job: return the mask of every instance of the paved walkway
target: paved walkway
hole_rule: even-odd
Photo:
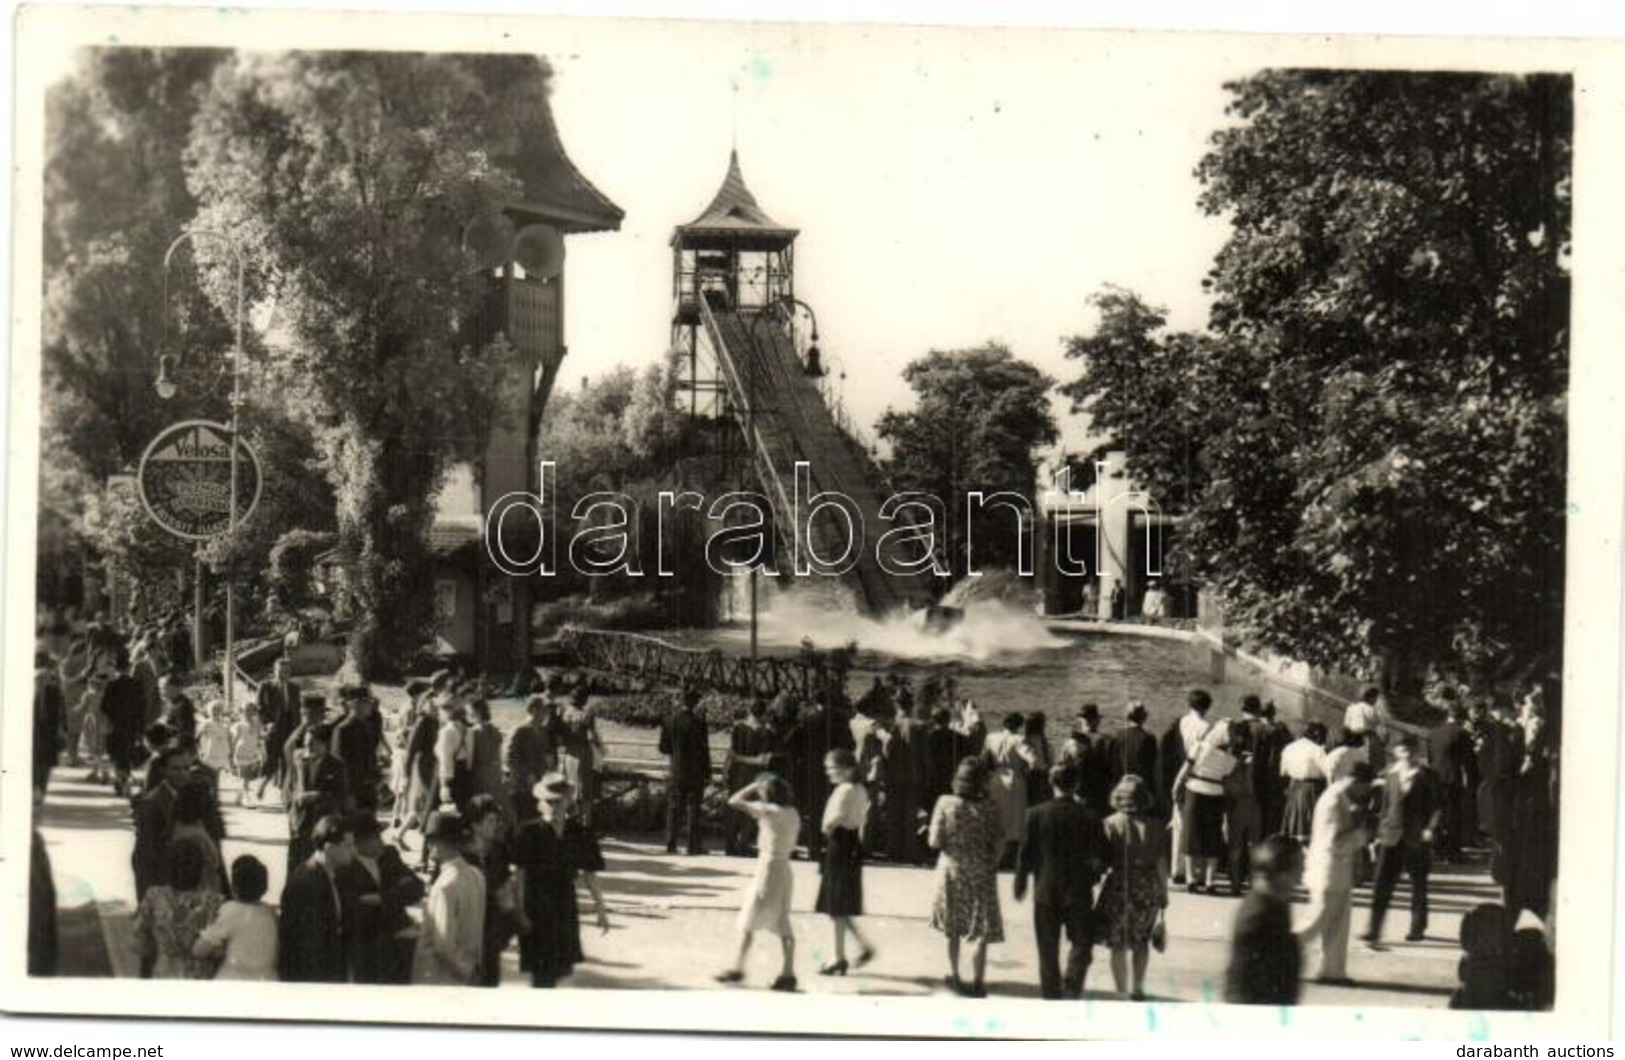
[[[584,945],[588,958],[566,986],[605,988],[716,988],[710,977],[731,959],[738,895],[750,876],[751,860],[721,856],[671,857],[655,842],[615,838],[604,843],[609,868],[603,880],[613,928],[606,937],[585,924]],[[52,861],[61,909],[64,971],[79,975],[134,976],[136,964],[130,944],[130,919],[134,904],[129,811],[106,787],[84,784],[81,770],[57,769],[39,821]],[[859,923],[880,954],[872,965],[845,979],[819,977],[814,970],[830,956],[829,922],[811,912],[817,888],[816,867],[797,860],[793,920],[800,946],[796,960],[802,991],[873,995],[920,995],[944,992],[945,948],[928,923],[933,878],[928,870],[873,864],[865,869],[866,916]],[[1387,928],[1394,941],[1379,953],[1353,943],[1349,969],[1357,985],[1337,988],[1305,982],[1302,1003],[1443,1007],[1455,985],[1460,917],[1467,909],[1498,897],[1481,864],[1442,867],[1433,876],[1430,935],[1416,944],[1397,940],[1405,928],[1407,891],[1401,884]],[[1176,893],[1171,902],[1167,953],[1153,955],[1147,989],[1155,999],[1212,1002],[1220,997],[1235,899]],[[1007,941],[990,949],[988,987],[996,995],[1036,997],[1038,990],[1030,907],[1011,898],[1009,874],[1000,878]],[[271,895],[279,895],[286,868],[286,819],[279,811],[236,808],[234,787],[225,790],[226,859],[253,852],[271,868]],[[770,937],[759,939],[747,970],[747,986],[765,986],[777,972],[778,948]],[[1112,997],[1106,950],[1097,948],[1087,985],[1089,997]],[[1358,892],[1354,929],[1363,931],[1369,891]],[[510,946],[505,979],[523,983]],[[1312,946],[1304,964],[1312,971],[1316,957]]]

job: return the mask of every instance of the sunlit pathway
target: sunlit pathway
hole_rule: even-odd
[[[587,958],[565,987],[715,989],[711,976],[727,963],[734,943],[733,917],[753,862],[724,856],[667,857],[659,843],[611,839],[604,844],[609,870],[603,877],[613,930],[602,936],[587,923],[583,937]],[[58,889],[66,974],[135,976],[136,962],[129,942],[135,897],[129,857],[133,844],[128,806],[104,787],[85,784],[80,770],[57,769],[40,820]],[[799,937],[798,975],[803,992],[917,995],[944,992],[945,947],[928,923],[933,880],[930,871],[873,864],[865,868],[866,930],[880,954],[872,965],[843,979],[819,977],[815,969],[829,957],[829,922],[811,912],[819,881],[815,865],[796,860],[793,922]],[[1402,884],[1388,926],[1392,942],[1380,953],[1353,943],[1349,961],[1355,987],[1327,987],[1305,982],[1302,1003],[1443,1007],[1455,985],[1460,917],[1478,902],[1495,900],[1495,890],[1480,865],[1444,867],[1434,875],[1430,936],[1417,944],[1400,941],[1408,895]],[[1220,1000],[1234,899],[1174,893],[1169,911],[1169,951],[1153,955],[1147,991],[1156,999],[1195,1002]],[[1012,900],[1009,874],[1000,877],[1007,941],[990,949],[988,986],[996,996],[1038,996],[1030,905]],[[252,852],[271,869],[271,897],[280,893],[286,869],[286,822],[278,810],[238,808],[228,779],[223,809],[228,831],[225,859]],[[776,947],[764,938],[753,953],[746,986],[766,987],[776,970]],[[1087,994],[1098,1000],[1112,996],[1106,950],[1095,949]],[[526,982],[510,946],[504,978],[515,989]],[[1364,929],[1368,891],[1356,894],[1355,934]]]

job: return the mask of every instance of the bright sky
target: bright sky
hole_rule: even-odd
[[[1200,326],[1207,312],[1199,284],[1228,229],[1197,210],[1194,170],[1211,132],[1225,122],[1223,82],[1258,68],[1257,50],[1196,36],[1127,37],[1059,31],[574,20],[551,24],[535,42],[555,66],[554,107],[567,150],[580,169],[627,212],[621,231],[569,240],[565,386],[620,364],[650,365],[670,343],[671,228],[696,217],[721,184],[735,130],[746,182],[770,216],[799,230],[796,291],[817,311],[824,351],[847,367],[847,407],[866,432],[885,409],[911,404],[902,366],[933,348],[960,348],[998,339],[1060,381],[1078,370],[1062,356],[1062,338],[1092,326],[1085,298],[1108,282],[1127,286],[1171,310],[1175,326]],[[1056,399],[1064,445],[1075,451],[1089,444],[1086,425]],[[51,66],[59,76],[71,68],[66,50]]]
[[[1200,326],[1206,314],[1200,281],[1227,232],[1224,222],[1200,215],[1193,171],[1211,131],[1225,122],[1223,81],[1247,72],[1212,45],[1161,51],[1155,63],[1140,49],[1116,50],[1079,33],[662,24],[631,29],[624,22],[612,30],[579,27],[569,52],[548,53],[557,71],[553,102],[566,146],[577,166],[628,214],[619,233],[571,238],[567,274],[568,386],[617,363],[650,364],[669,343],[672,226],[691,220],[709,203],[725,173],[737,98],[738,145],[745,179],[765,211],[797,229],[797,292],[817,310],[823,348],[845,362],[848,406],[867,431],[885,408],[910,404],[902,366],[932,348],[966,347],[997,338],[1059,380],[1077,371],[1062,355],[1062,338],[1091,326],[1085,297],[1112,281],[1171,308],[1176,325]],[[1087,434],[1079,417],[1065,416],[1062,438],[1076,450]]]

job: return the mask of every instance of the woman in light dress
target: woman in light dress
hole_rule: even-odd
[[[193,956],[202,959],[220,959],[221,963],[214,977],[221,980],[270,981],[277,979],[278,924],[276,912],[262,900],[268,886],[268,873],[264,864],[250,854],[234,859],[231,868],[232,889],[236,899],[224,903],[209,926],[202,931],[193,947]]]
[[[989,794],[996,808],[1005,845],[998,860],[1001,866],[1012,864],[1015,847],[1024,833],[1026,812],[1028,807],[1028,776],[1038,765],[1038,758],[1033,746],[1025,734],[1025,718],[1019,713],[1011,713],[1003,718],[1003,731],[991,734],[986,738],[983,753],[991,770]]]
[[[215,971],[212,959],[194,956],[194,947],[203,930],[212,923],[222,904],[221,893],[204,885],[204,855],[196,843],[181,842],[172,844],[169,854],[168,883],[151,885],[142,898],[134,918],[134,940],[137,954],[152,961],[151,977],[161,979],[211,979]]]
[[[934,807],[928,831],[928,844],[940,853],[936,870],[936,890],[930,926],[946,935],[950,972],[946,980],[951,989],[964,996],[985,997],[986,945],[1003,941],[1002,919],[996,887],[998,858],[1004,844],[1000,810],[988,796],[989,776],[985,760],[973,757],[962,760],[954,776],[952,794],[941,796]],[[962,938],[973,942],[973,981],[968,987],[959,976],[959,956]]]
[[[794,884],[790,860],[802,824],[789,784],[776,774],[764,774],[731,796],[727,805],[754,818],[758,823],[757,868],[746,889],[737,925],[741,937],[734,965],[714,978],[721,983],[737,983],[744,979],[744,966],[755,932],[765,931],[779,936],[782,952],[782,970],[771,986],[776,991],[795,992],[797,982],[794,971],[795,940],[789,917]]]

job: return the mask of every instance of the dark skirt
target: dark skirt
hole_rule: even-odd
[[[1224,825],[1226,800],[1223,795],[1204,795],[1187,790],[1183,807],[1182,828],[1184,848],[1183,853],[1192,857],[1213,858],[1222,857],[1226,852]]]
[[[1327,786],[1323,779],[1291,779],[1287,789],[1280,831],[1283,835],[1301,840],[1310,838],[1315,804]]]
[[[820,885],[814,911],[833,917],[861,916],[863,912],[862,883],[862,865],[863,857],[858,832],[848,828],[837,828],[829,836],[822,865]]]

